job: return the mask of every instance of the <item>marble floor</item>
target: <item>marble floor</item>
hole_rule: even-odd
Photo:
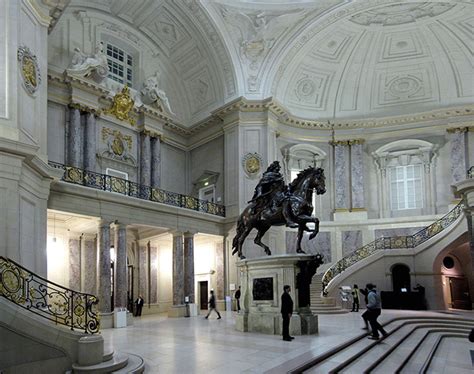
[[[227,374],[238,373],[279,373],[286,362],[303,355],[313,353],[317,355],[344,341],[361,333],[362,321],[360,317],[361,312],[335,315],[319,315],[319,334],[310,336],[297,336],[293,342],[283,341],[280,336],[237,332],[235,328],[235,312],[222,312],[222,319],[217,320],[215,313],[207,320],[202,316],[197,317],[172,319],[162,315],[151,315],[134,318],[134,326],[118,329],[107,329],[102,331],[106,344],[113,346],[116,351],[135,353],[144,358],[146,365],[146,373],[204,373],[208,374],[221,373]],[[466,339],[443,343],[448,354],[442,357],[436,357],[438,369],[437,373],[454,373],[446,368],[452,368],[451,363],[456,363],[456,373],[473,372],[470,354],[470,349],[474,349],[474,344]],[[379,320],[382,322],[395,317],[410,315],[437,315],[433,312],[423,312],[384,310]],[[462,313],[462,316],[474,319],[474,313]]]

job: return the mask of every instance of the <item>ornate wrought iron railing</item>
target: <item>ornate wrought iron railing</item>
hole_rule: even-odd
[[[59,285],[31,272],[15,262],[11,260],[0,256],[0,295],[4,297],[17,305],[54,322],[60,324],[70,327],[72,329],[82,330],[86,333],[93,334],[98,332],[100,327],[99,318],[96,308],[98,300],[94,295],[78,292],[66,288]]]
[[[468,169],[467,174],[467,178],[469,179],[473,179],[474,177],[474,166],[472,166]]]
[[[327,295],[327,288],[330,282],[338,275],[354,264],[381,250],[394,249],[403,249],[414,248],[431,238],[445,229],[458,219],[463,212],[464,204],[461,202],[444,216],[430,225],[410,236],[384,237],[379,238],[365,245],[333,264],[324,274],[322,278],[323,295]]]
[[[53,167],[64,171],[62,178],[63,181],[105,191],[113,192],[140,199],[193,210],[218,216],[225,217],[225,206],[202,200],[193,197],[138,184],[121,178],[89,171],[74,167],[50,161],[49,165]]]

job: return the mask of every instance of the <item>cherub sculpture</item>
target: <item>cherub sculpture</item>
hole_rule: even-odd
[[[143,103],[149,105],[154,105],[163,110],[163,106],[171,114],[175,114],[172,110],[168,99],[165,92],[159,88],[159,84],[160,72],[156,70],[155,74],[145,79],[141,93],[141,98]]]
[[[104,52],[104,46],[103,42],[99,42],[96,47],[96,53],[90,56],[85,55],[80,49],[76,47],[69,67],[66,72],[76,75],[79,75],[85,77],[90,77],[99,83],[107,77],[109,70],[106,54]]]

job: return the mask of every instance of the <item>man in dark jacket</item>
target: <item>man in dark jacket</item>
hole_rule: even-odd
[[[292,315],[293,311],[293,302],[291,297],[289,293],[291,289],[289,285],[285,285],[283,289],[283,293],[281,297],[281,312],[283,320],[283,325],[282,330],[283,340],[290,341],[295,338],[289,335],[289,327],[290,319]]]
[[[367,302],[368,320],[372,330],[372,334],[368,339],[379,340],[379,330],[385,338],[388,334],[387,333],[380,324],[377,320],[381,313],[381,302],[380,297],[377,293],[374,285],[369,283],[367,286],[368,291],[368,304]]]
[[[210,298],[208,303],[209,305],[209,311],[206,317],[204,318],[208,319],[209,316],[213,309],[216,313],[217,313],[218,317],[217,319],[221,319],[221,316],[219,312],[216,307],[216,301],[215,297],[214,292],[212,289],[210,292]]]
[[[139,295],[135,302],[136,306],[136,311],[135,316],[141,316],[142,312],[142,309],[144,304],[144,300],[142,296],[143,295]]]
[[[240,304],[241,290],[241,286],[239,286],[237,291],[235,292],[234,296],[236,300],[237,306],[237,311],[240,312]]]

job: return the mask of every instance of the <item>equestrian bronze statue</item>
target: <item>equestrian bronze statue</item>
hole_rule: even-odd
[[[262,247],[267,255],[271,255],[270,248],[260,241],[271,226],[287,225],[289,227],[298,227],[298,232],[296,253],[305,253],[301,248],[301,243],[304,231],[311,232],[309,239],[313,239],[319,231],[319,219],[311,216],[313,210],[312,199],[314,188],[318,195],[326,193],[324,170],[319,168],[310,167],[300,172],[296,178],[286,187],[281,171],[279,162],[275,161],[267,168],[255,189],[254,196],[239,217],[237,225],[237,233],[233,240],[233,254],[237,253],[241,260],[246,257],[242,254],[242,244],[253,228],[259,230],[254,243]],[[311,229],[307,227],[307,223],[315,223],[315,228]]]

